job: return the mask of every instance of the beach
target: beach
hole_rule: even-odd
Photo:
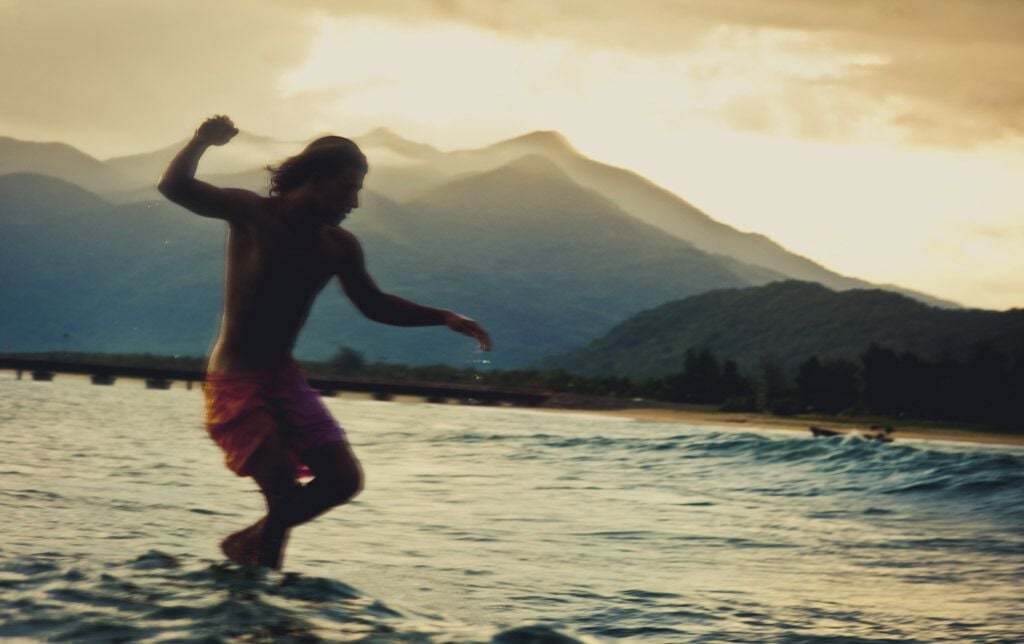
[[[885,418],[854,418],[814,416],[810,415],[782,416],[751,412],[723,412],[712,406],[653,404],[647,406],[642,402],[621,403],[618,407],[608,399],[587,399],[580,397],[556,397],[543,409],[556,413],[575,413],[584,412],[648,422],[712,426],[723,428],[776,430],[808,433],[811,426],[864,436],[877,434],[880,428],[893,427],[893,441],[905,439],[918,440],[965,442],[992,445],[1024,446],[1024,431],[1015,434],[991,429],[921,421],[907,421]]]

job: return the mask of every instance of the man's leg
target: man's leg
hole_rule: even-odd
[[[255,559],[242,561],[278,569],[281,565],[289,530],[318,516],[327,510],[350,500],[362,489],[363,479],[361,467],[346,442],[331,442],[308,450],[302,454],[302,459],[315,475],[314,480],[301,487],[294,478],[294,471],[280,436],[273,431],[247,462],[250,473],[261,488],[267,503],[267,515],[257,523],[225,540],[225,553],[237,561],[227,550],[228,541],[254,540]]]
[[[249,473],[258,484],[267,504],[267,514],[255,523],[226,537],[219,545],[226,557],[238,563],[249,565],[263,565],[279,569],[288,530],[281,516],[290,498],[298,494],[302,488],[294,478],[294,470],[277,431],[271,431],[245,464]]]
[[[293,525],[298,525],[318,516],[327,510],[350,501],[362,491],[364,483],[364,477],[362,468],[346,441],[333,441],[309,449],[302,453],[300,457],[316,477],[303,487],[302,503],[292,509]]]
[[[294,469],[279,433],[273,430],[246,463],[249,473],[259,486],[267,504],[267,515],[249,529],[254,541],[254,561],[247,562],[280,570],[289,529],[288,520],[288,506],[301,492],[302,488],[295,478]]]

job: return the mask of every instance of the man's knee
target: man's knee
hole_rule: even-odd
[[[361,465],[345,442],[329,444],[305,453],[303,460],[316,475],[317,487],[322,498],[333,506],[340,505],[354,499],[364,488],[364,477]]]
[[[364,484],[364,477],[361,468],[355,467],[345,471],[336,473],[327,481],[328,493],[333,504],[340,505],[348,502],[355,498],[363,490]]]

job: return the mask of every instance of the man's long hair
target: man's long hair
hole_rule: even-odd
[[[365,156],[354,142],[347,138],[336,136],[326,136],[314,140],[299,154],[287,159],[277,166],[266,167],[271,173],[269,194],[273,196],[283,194],[300,186],[309,181],[334,176],[346,166],[352,166],[364,172],[368,171],[368,164]]]

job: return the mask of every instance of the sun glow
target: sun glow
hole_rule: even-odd
[[[729,28],[715,30],[693,51],[655,56],[553,39],[519,39],[463,25],[433,23],[429,28],[370,18],[340,20],[320,15],[317,36],[304,63],[279,79],[283,98],[316,104],[316,116],[304,125],[311,131],[345,131],[356,134],[384,125],[408,137],[449,149],[479,146],[534,130],[559,130],[587,156],[636,171],[665,186],[724,223],[767,235],[786,247],[842,273],[879,282],[894,282],[979,306],[1006,306],[1006,284],[1024,270],[1024,257],[1011,237],[965,233],[979,217],[1001,229],[1024,220],[1018,204],[1024,156],[1014,150],[948,151],[910,147],[894,123],[905,106],[898,97],[875,103],[838,85],[836,78],[887,62],[868,53],[833,53],[816,38],[791,32]],[[949,262],[970,262],[976,278],[962,278]],[[1024,302],[1024,287],[1011,297]],[[993,288],[979,289],[977,279]]]

